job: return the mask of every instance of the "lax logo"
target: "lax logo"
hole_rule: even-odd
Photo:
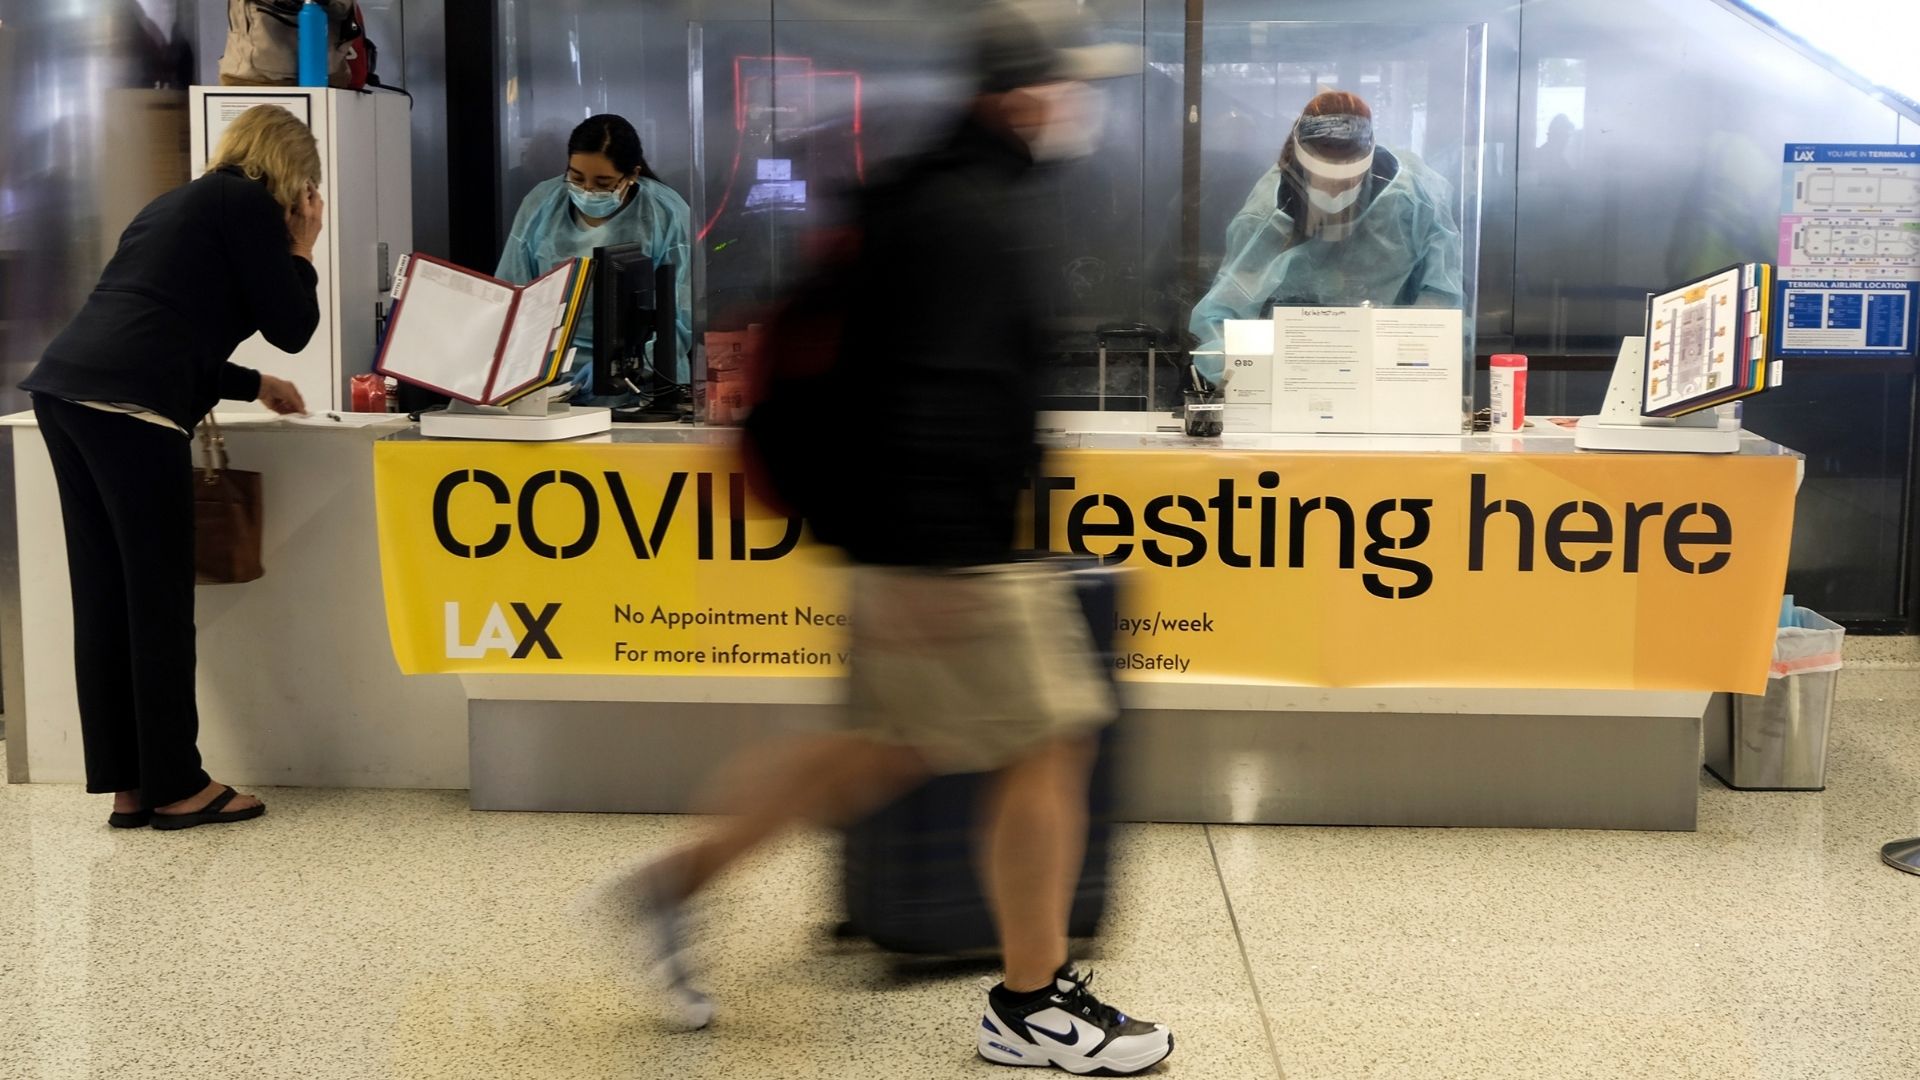
[[[528,659],[536,648],[549,660],[559,660],[563,657],[552,637],[552,625],[562,606],[558,603],[548,604],[536,615],[527,604],[514,602],[510,606],[522,628],[517,636],[509,627],[505,613],[498,603],[492,605],[473,643],[464,641],[461,604],[448,601],[445,605],[446,654],[449,659],[482,660],[494,653],[507,653],[515,660]]]

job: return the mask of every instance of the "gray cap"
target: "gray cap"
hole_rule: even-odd
[[[979,15],[974,44],[981,91],[997,93],[1050,82],[1099,80],[1137,74],[1141,71],[1140,50],[1132,45],[1094,43],[1091,23],[1073,0],[986,0]]]

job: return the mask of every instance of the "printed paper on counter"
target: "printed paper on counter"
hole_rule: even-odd
[[[1373,374],[1373,430],[1379,433],[1448,435],[1461,433],[1464,395],[1463,312],[1438,308],[1374,309]]]
[[[1322,308],[1275,308],[1274,315],[1276,401],[1274,407],[1275,430],[1288,433],[1367,433],[1373,431],[1373,310],[1365,308],[1326,307]]]

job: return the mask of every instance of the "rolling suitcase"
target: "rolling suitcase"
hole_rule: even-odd
[[[860,937],[893,952],[929,955],[959,955],[996,949],[996,931],[978,877],[973,844],[978,811],[989,774],[938,776],[845,830],[843,887],[847,918],[838,931],[842,937]],[[1094,937],[1106,909],[1113,789],[1111,760],[1112,724],[1099,735],[1099,750],[1089,783],[1090,827],[1085,857],[1070,916],[1069,933],[1076,937]],[[1090,560],[1077,560],[1069,571],[1091,629],[1094,650],[1110,674],[1118,572]]]

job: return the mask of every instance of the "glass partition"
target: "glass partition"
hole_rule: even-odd
[[[1285,307],[1441,308],[1462,312],[1461,391],[1463,428],[1471,412],[1485,126],[1486,28],[1397,24],[1212,22],[1188,30],[1202,38],[1198,79],[1189,78],[1189,122],[1200,126],[1197,184],[1181,193],[1197,237],[1179,296],[1188,312],[1184,339],[1208,355],[1221,348],[1222,320],[1261,318]],[[1155,62],[1172,68],[1180,60],[1162,53]]]
[[[1259,318],[1276,303],[1446,307],[1464,312],[1463,369],[1471,373],[1484,129],[1485,31],[1483,27],[1275,23],[1146,24],[1137,17],[1103,24],[1102,40],[1139,46],[1146,61],[1140,75],[1101,84],[1107,120],[1098,152],[1068,166],[1045,217],[1050,235],[1035,240],[1050,260],[1048,405],[1059,408],[1158,409],[1174,404],[1186,351],[1218,329],[1219,316]],[[690,197],[698,242],[695,321],[709,333],[739,334],[761,318],[807,264],[809,239],[843,219],[851,192],[898,158],[931,145],[950,131],[969,92],[964,23],[958,20],[695,20],[688,29],[689,99],[694,140]],[[1334,214],[1306,208],[1311,184],[1283,185],[1277,166],[1309,101],[1325,90],[1355,95],[1371,113],[1369,165],[1343,182],[1356,195]],[[1198,69],[1189,71],[1190,43],[1204,40]],[[1470,373],[1462,379],[1463,420],[1472,395]],[[1352,171],[1352,153],[1333,165]]]
[[[972,90],[965,19],[935,18],[910,21],[871,19],[695,22],[689,29],[690,100],[695,138],[692,199],[702,265],[697,271],[696,319],[711,332],[738,333],[762,316],[807,263],[807,241],[843,219],[851,191],[906,156],[930,147],[953,130]],[[1079,367],[1092,367],[1104,334],[1133,343],[1147,340],[1133,330],[1142,322],[1151,286],[1144,266],[1150,215],[1143,213],[1146,125],[1143,115],[1148,75],[1110,81],[1101,88],[1108,107],[1105,137],[1096,156],[1074,164],[1056,202],[1043,215],[1053,233],[1042,246],[1054,255],[1047,321],[1063,370],[1051,373],[1052,393],[1098,395],[1100,386],[1077,377]],[[1145,403],[1145,375],[1114,361],[1112,394]],[[1132,25],[1105,28],[1104,39],[1139,45],[1143,34],[1137,18]],[[1166,123],[1178,123],[1178,101],[1160,87]],[[1176,375],[1169,364],[1163,378],[1170,386]]]
[[[966,86],[964,58],[954,33],[941,33],[934,23],[874,20],[769,21],[695,21],[688,32],[689,97],[694,144],[689,197],[697,249],[695,322],[709,331],[737,332],[763,317],[807,264],[809,240],[845,219],[851,194],[895,160],[932,144],[952,120],[953,106]]]
[[[1575,415],[1597,409],[1620,338],[1638,328],[1645,294],[1709,265],[1770,257],[1778,243],[1779,148],[1786,142],[1910,142],[1919,126],[1794,42],[1787,7],[1822,10],[1813,0],[1381,0],[1363,5],[1347,0],[1085,0],[1111,40],[1139,42],[1146,52],[1143,75],[1112,89],[1108,145],[1055,217],[1070,243],[1054,272],[1064,288],[1046,390],[1054,407],[1133,409],[1170,406],[1193,309],[1214,284],[1227,255],[1227,228],[1279,154],[1312,89],[1324,77],[1370,101],[1381,145],[1407,151],[1458,184],[1463,277],[1477,350],[1533,353],[1532,411]],[[591,111],[624,112],[641,128],[654,169],[696,206],[705,235],[699,330],[742,330],[798,271],[803,213],[829,220],[833,200],[814,173],[843,176],[854,86],[822,72],[860,74],[856,177],[938,136],[965,85],[957,25],[969,5],[928,0],[497,0],[504,228],[527,185],[558,171],[565,131]],[[1915,376],[1910,360],[1797,365],[1784,386],[1747,404],[1747,426],[1809,453],[1791,589],[1823,611],[1853,620],[1909,620]],[[1487,96],[1478,192],[1467,175],[1472,117],[1466,89],[1477,65],[1466,27],[1486,24]],[[808,184],[806,209],[794,206],[798,189],[764,189],[754,207],[720,203],[735,178],[759,185],[759,159],[791,162]],[[735,110],[734,57],[765,58],[740,70],[745,116]],[[1863,73],[1888,87],[1908,84],[1862,60]],[[1780,31],[1753,24],[1748,9],[1780,14]],[[1360,13],[1378,26],[1340,29]],[[809,57],[807,70],[773,57]]]
[[[1529,11],[1521,51],[1521,99],[1515,323],[1518,351],[1612,358],[1622,337],[1642,326],[1646,294],[1742,261],[1772,262],[1778,253],[1781,151],[1789,142],[1892,142],[1897,126],[1890,110],[1737,16],[1710,3],[1672,4],[1659,0],[1616,0],[1606,4],[1548,4]]]

